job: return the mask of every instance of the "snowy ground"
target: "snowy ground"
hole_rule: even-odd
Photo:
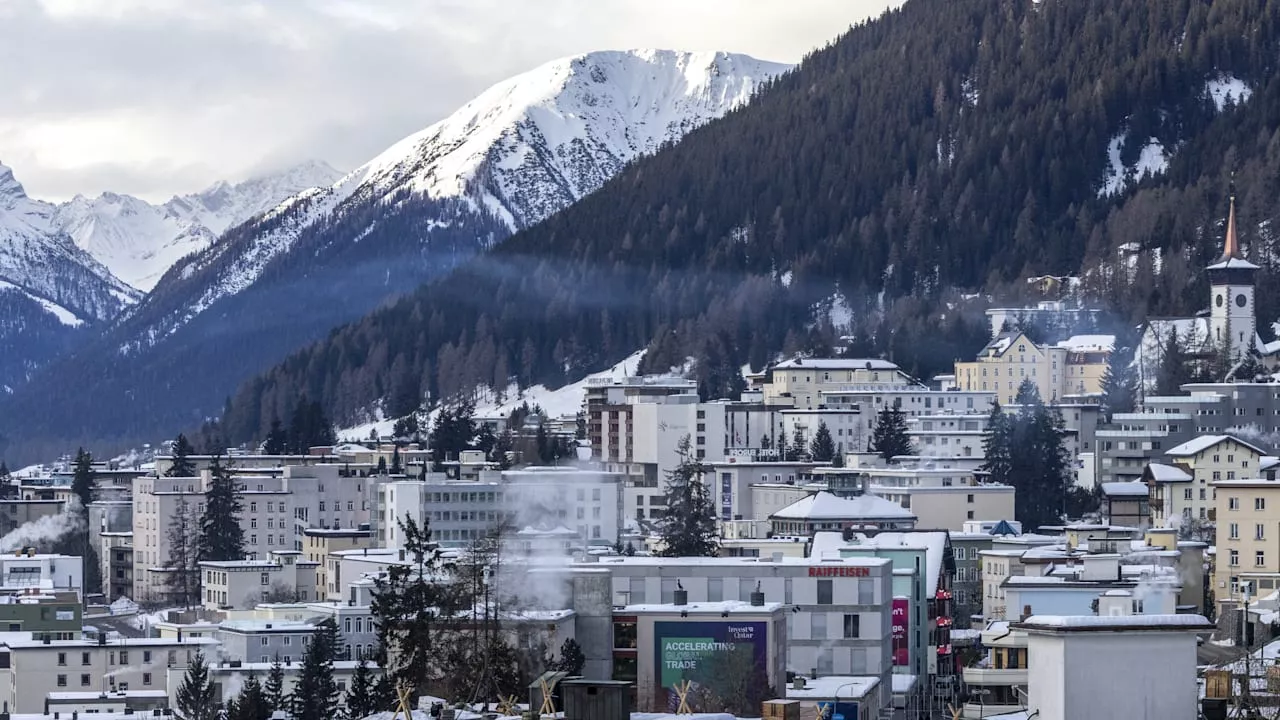
[[[605,378],[618,379],[636,374],[637,367],[644,350],[636,352],[607,370],[589,375],[580,381],[553,390],[541,385],[532,386],[521,392],[515,383],[510,386],[501,401],[489,389],[483,389],[477,401],[475,413],[477,417],[488,417],[506,415],[523,403],[540,406],[548,416],[554,418],[574,416],[581,408],[587,385],[591,380]],[[356,442],[366,439],[374,429],[381,436],[390,434],[397,418],[381,418],[377,421],[338,430],[336,434],[341,439],[349,439]]]

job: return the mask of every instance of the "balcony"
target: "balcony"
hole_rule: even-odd
[[[1005,686],[1025,686],[1028,681],[1028,672],[1026,668],[1012,669],[971,668],[963,668],[963,680],[967,685],[990,686],[994,685]]]
[[[992,716],[1010,714],[1024,710],[1023,706],[1019,704],[1006,704],[975,702],[968,702],[964,704],[962,717],[966,720],[975,720]]]

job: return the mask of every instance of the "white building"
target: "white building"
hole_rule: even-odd
[[[0,555],[0,593],[11,594],[37,589],[47,591],[68,590],[83,594],[83,558],[73,556],[36,553],[34,549],[29,548]]]
[[[801,482],[803,477],[817,467],[816,463],[800,462],[760,462],[732,456],[721,462],[710,463],[712,470],[711,487],[716,505],[718,519],[723,522],[738,519],[766,519],[772,512],[804,496],[795,496],[775,507],[770,507],[761,515],[753,505],[752,485],[781,485],[794,486]]]
[[[267,560],[201,561],[203,606],[209,610],[249,609],[262,602],[306,602],[323,600],[325,594],[318,583],[319,563],[302,559],[298,551],[276,551]]]
[[[1058,616],[1035,615],[1013,626],[1028,635],[1028,715],[1043,720],[1076,720],[1080,718],[1162,718],[1170,720],[1194,720],[1199,717],[1197,678],[1197,633],[1209,633],[1214,626],[1200,615]]]
[[[849,528],[892,530],[908,530],[916,527],[917,517],[899,504],[871,495],[865,495],[847,498],[837,496],[825,491],[821,491],[802,499],[774,513],[769,519],[775,535],[800,536],[810,536],[820,531],[839,531]]]
[[[917,385],[916,381],[891,362],[875,359],[831,358],[797,358],[774,365],[766,373],[767,378],[762,387],[764,402],[771,405],[810,409],[829,405],[822,395],[832,392],[905,388]]]

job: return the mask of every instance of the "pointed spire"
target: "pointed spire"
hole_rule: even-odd
[[[1223,255],[1224,260],[1233,258],[1240,259],[1236,227],[1235,197],[1233,192],[1230,199],[1229,216],[1228,216]]]

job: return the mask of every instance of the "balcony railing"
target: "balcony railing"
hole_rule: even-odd
[[[1028,681],[1028,672],[1026,668],[1017,669],[965,668],[962,673],[964,682],[970,685],[1025,685]]]

